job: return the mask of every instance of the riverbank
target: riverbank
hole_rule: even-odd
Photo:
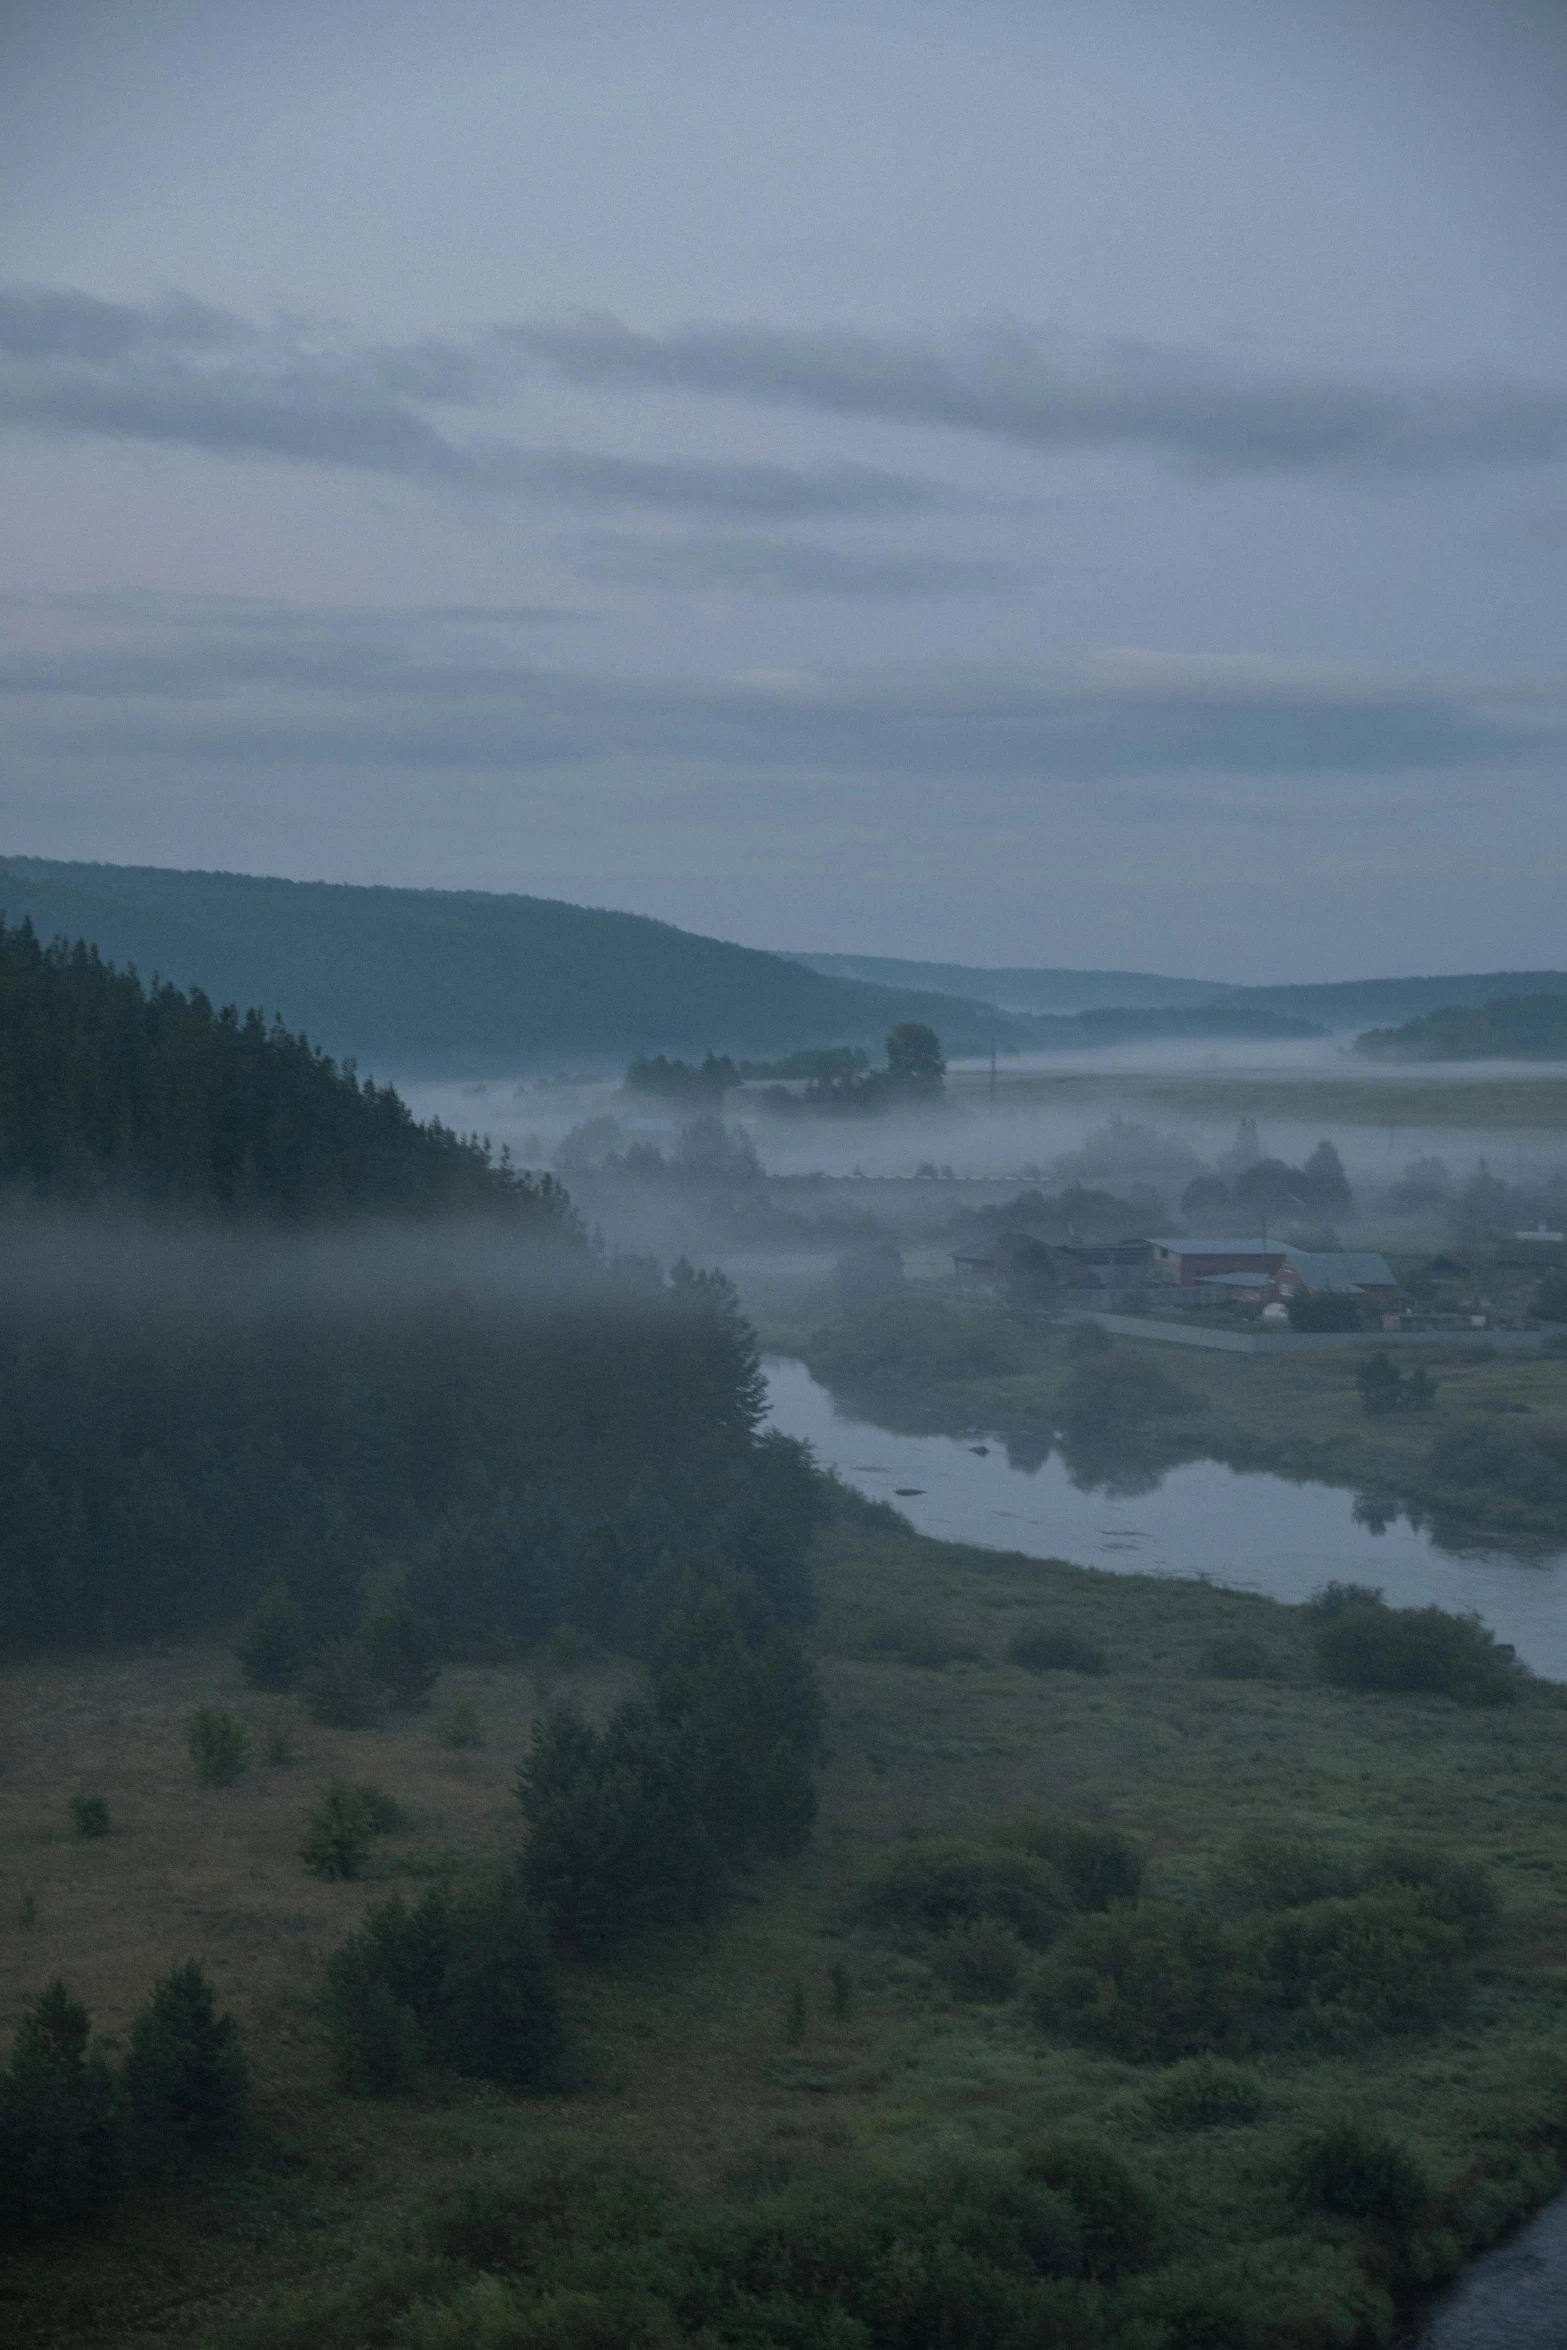
[[[1095,1413],[1073,1410],[1082,1341],[1068,1328],[1008,1317],[1000,1308],[958,1310],[934,1299],[909,1296],[881,1302],[795,1337],[792,1348],[817,1378],[868,1418],[909,1430],[996,1431],[1042,1458],[1064,1428],[1068,1456],[1091,1482],[1203,1458],[1351,1489],[1373,1509],[1408,1510],[1453,1548],[1497,1542],[1543,1550],[1567,1547],[1567,1360],[1551,1355],[1494,1354],[1469,1344],[1422,1346],[1417,1358],[1438,1388],[1430,1409],[1368,1414],[1356,1381],[1367,1351],[1343,1346],[1260,1358],[1216,1349],[1175,1350],[1148,1339],[1115,1335],[1106,1351],[1122,1362],[1158,1370],[1165,1393],[1156,1410],[1131,1392],[1119,1413],[1112,1394]]]
[[[1341,2350],[1380,2339],[1435,2283],[1554,2191],[1567,2145],[1567,1778],[1561,1709],[1548,1697],[1475,1710],[1439,1698],[1356,1695],[1317,1682],[1309,1616],[1214,1586],[1123,1578],[922,1539],[851,1509],[818,1542],[816,1651],[828,1704],[820,1819],[804,1855],[755,1869],[713,1931],[669,1935],[622,1963],[568,1968],[565,1999],[586,2069],[571,2095],[528,2101],[443,2080],[412,2101],[346,2099],[334,2091],[318,1999],[325,1956],[368,1904],[516,1849],[520,1819],[507,1789],[538,1695],[527,1665],[460,1668],[440,1698],[472,1703],[487,1743],[453,1754],[415,1717],[362,1733],[307,1730],[299,1757],[227,1791],[192,1787],[180,1730],[196,1703],[246,1704],[225,1651],[43,1662],[0,1675],[8,1723],[0,1998],[5,2024],[60,1969],[115,2026],[173,1958],[198,1956],[247,2032],[263,2129],[251,2166],[197,2198],[135,2199],[108,2238],[13,2259],[3,2288],[9,2340],[87,2349],[426,2341],[390,2300],[434,2202],[503,2189],[522,2164],[648,2165],[713,2226],[757,2225],[775,2193],[826,2194],[848,2209],[933,2165],[990,2175],[1046,2143],[1086,2144],[1147,2198],[1155,2233],[1082,2313],[1073,2341],[1096,2350],[1136,2321],[1139,2350],[1191,2342],[1198,2312],[1233,2350]],[[1502,1905],[1497,1936],[1458,1969],[1451,2009],[1423,2024],[1236,2027],[1218,2074],[1124,2054],[1040,2017],[1025,1995],[953,1987],[930,1935],[867,1918],[865,1889],[924,1838],[978,1843],[1037,1813],[1120,1832],[1146,1860],[1141,1917],[1194,1913],[1250,1933],[1234,1858],[1255,1837],[1274,1853],[1305,1837],[1351,1873],[1392,1842],[1481,1868]],[[1317,2207],[1290,2186],[1305,2149],[1348,2114],[1389,2133],[1414,2167],[1423,2201],[1398,2227]],[[406,1811],[365,1886],[317,1886],[296,1860],[299,1816],[323,1775],[374,1778]],[[115,1834],[86,1846],[70,1838],[61,1789],[102,1783],[114,1798]],[[1098,1671],[1028,1671],[1007,1657],[1021,1633],[1066,1635]],[[553,1690],[598,1715],[626,1682],[625,1668],[557,1666]],[[288,2322],[262,2315],[284,2289],[297,2297]]]

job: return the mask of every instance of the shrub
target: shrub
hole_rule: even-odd
[[[406,2094],[415,2087],[426,2056],[425,2040],[415,2013],[397,1995],[376,1963],[374,1951],[363,1935],[355,1935],[328,1961],[324,1999],[337,2085],[346,2094],[356,2096]]]
[[[367,1617],[358,1638],[370,1674],[386,1692],[392,1706],[400,1710],[418,1710],[427,1704],[440,1671],[438,1638],[433,1628],[402,1598],[384,1600]]]
[[[1415,1889],[1397,1885],[1376,1893],[1325,1899],[1278,1915],[1267,1932],[1263,1948],[1274,1995],[1305,2036],[1332,2044],[1386,2031],[1432,2029],[1459,2007],[1467,1984],[1462,1967],[1463,1936],[1431,1915]]]
[[[1148,2109],[1157,2123],[1176,2130],[1249,2125],[1261,2119],[1268,2105],[1261,2077],[1251,2068],[1206,2052],[1173,2065],[1148,2092]]]
[[[104,2216],[122,2180],[125,2157],[123,2110],[116,2083],[100,2057],[87,2054],[91,2019],[57,1979],[24,2017],[0,2081],[0,2236],[26,2236]]]
[[[982,1917],[950,1928],[941,1940],[931,1962],[935,1972],[954,1998],[983,2002],[1004,2002],[1015,1996],[1025,1957],[1025,1946],[1015,1931],[994,1917]]]
[[[1384,1602],[1384,1589],[1343,1581],[1334,1580],[1315,1588],[1305,1605],[1307,1612],[1319,1622],[1326,1622],[1352,1608],[1381,1606]]]
[[[310,1647],[304,1614],[287,1583],[279,1578],[263,1591],[244,1621],[235,1649],[247,1687],[284,1693],[293,1687]]]
[[[1102,1650],[1093,1642],[1062,1627],[1043,1626],[1020,1631],[1008,1641],[1005,1652],[1007,1662],[1034,1673],[1061,1670],[1090,1675],[1102,1674],[1105,1669],[1105,1658]]]
[[[198,1782],[209,1786],[224,1787],[237,1783],[248,1767],[250,1751],[248,1730],[239,1717],[214,1707],[199,1708],[187,1722],[187,1746]]]
[[[1144,1874],[1144,1856],[1134,1840],[1118,1831],[1042,1815],[1032,1815],[1004,1824],[996,1833],[996,1841],[1022,1850],[1050,1864],[1064,1880],[1077,1906],[1087,1910],[1104,1910],[1114,1901],[1134,1901],[1140,1896]]]
[[[1248,2045],[1267,2002],[1267,1992],[1251,1942],[1240,1931],[1202,1911],[1166,1902],[1076,1919],[1036,1970],[1026,1995],[1035,2023],[1097,2044],[1133,2061],[1164,2062],[1203,2051]]]
[[[1138,1427],[1151,1419],[1181,1413],[1194,1407],[1198,1399],[1155,1364],[1137,1356],[1112,1351],[1077,1360],[1061,1390],[1057,1405],[1063,1426],[1076,1435],[1089,1435]]]
[[[1492,1943],[1500,1926],[1501,1908],[1492,1878],[1480,1864],[1461,1862],[1438,1850],[1405,1843],[1388,1843],[1374,1850],[1361,1869],[1361,1882],[1368,1892],[1391,1886],[1414,1889],[1428,1915],[1458,1931],[1467,1949],[1478,1950]]]
[[[1200,1670],[1207,1676],[1228,1680],[1273,1680],[1279,1677],[1274,1659],[1266,1648],[1252,1636],[1241,1632],[1217,1636],[1204,1651]]]
[[[1071,1900],[1062,1879],[1051,1866],[1027,1854],[953,1840],[932,1840],[911,1845],[889,1864],[867,1889],[864,1906],[869,1917],[886,1926],[939,1935],[985,1918],[1009,1926],[1030,1948],[1044,1948],[1060,1933],[1071,1913]]]
[[[217,2014],[212,1990],[196,1961],[188,1961],[158,1982],[149,2002],[133,2021],[123,2080],[134,2139],[143,2157],[160,2160],[207,2153],[234,2144],[246,2134],[251,2116],[248,2071],[237,2027],[231,2016]]]
[[[1548,1322],[1567,1322],[1567,1270],[1555,1269],[1545,1273],[1538,1286],[1533,1300],[1532,1311],[1536,1319]]]
[[[1064,2136],[1029,2145],[1022,2154],[1023,2175],[1064,2195],[1078,2217],[1084,2269],[1094,2277],[1111,2278],[1146,2265],[1153,2255],[1160,2230],[1160,2212],[1155,2199],[1124,2158],[1103,2140],[1085,2136]]]
[[[440,1717],[436,1726],[437,1739],[442,1746],[453,1750],[476,1749],[484,1745],[484,1735],[477,1711],[471,1701],[463,1700],[450,1707]]]
[[[1441,1694],[1463,1704],[1492,1705],[1516,1701],[1526,1676],[1511,1647],[1500,1644],[1476,1614],[1457,1616],[1432,1607],[1394,1611],[1379,1603],[1347,1605],[1319,1625],[1314,1642],[1322,1677],[1339,1686],[1362,1691]]]
[[[317,1649],[306,1662],[300,1678],[300,1694],[311,1719],[319,1725],[348,1729],[365,1728],[376,1717],[378,1686],[362,1648],[354,1641],[338,1640]]]
[[[1287,2166],[1288,2184],[1318,2209],[1343,2219],[1404,2231],[1415,2221],[1430,2199],[1431,2186],[1417,2158],[1400,2142],[1374,2123],[1347,2117],[1301,2140]]]
[[[875,1650],[898,1655],[904,1662],[928,1670],[940,1670],[955,1662],[979,1662],[979,1651],[951,1626],[925,1616],[907,1616],[886,1621],[871,1632],[869,1645]]]
[[[70,1815],[75,1833],[82,1838],[93,1839],[107,1836],[111,1830],[111,1819],[109,1806],[105,1797],[80,1793],[70,1798]]]
[[[362,1800],[372,1835],[393,1834],[406,1829],[410,1824],[408,1812],[399,1801],[372,1783],[355,1781],[352,1788]]]
[[[300,1856],[310,1873],[325,1880],[349,1880],[359,1876],[376,1830],[361,1787],[339,1779],[322,1787],[308,1816]]]
[[[1238,1909],[1256,1911],[1289,1910],[1332,1897],[1352,1894],[1360,1888],[1356,1865],[1316,1841],[1260,1830],[1243,1837],[1222,1859],[1218,1872],[1219,1891]]]

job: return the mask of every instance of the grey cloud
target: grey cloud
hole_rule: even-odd
[[[242,768],[302,759],[388,769],[518,770],[621,760],[646,770],[662,759],[711,777],[773,770],[800,789],[833,776],[877,776],[905,796],[921,788],[1027,797],[1044,788],[1205,773],[1266,779],[1516,768],[1562,752],[1567,694],[1555,686],[1479,679],[1445,683],[1314,663],[1118,652],[1079,655],[1027,667],[913,665],[715,678],[631,676],[508,658],[498,640],[480,657],[445,639],[411,640],[401,619],[347,633],[326,614],[319,629],[283,607],[247,626],[162,623],[44,654],[17,650],[0,661],[0,695],[10,702],[13,742],[70,757],[196,758]]]
[[[586,314],[509,326],[497,338],[522,357],[582,385],[686,391],[920,426],[945,427],[1039,449],[1143,446],[1200,469],[1229,473],[1426,472],[1472,464],[1545,462],[1567,453],[1567,389],[1494,377],[1407,382],[1248,368],[1213,355],[1127,339],[1088,343],[1006,327],[978,328],[949,343],[848,331],[781,331],[753,325],[695,324],[661,335],[640,333],[607,314]]]
[[[0,423],[47,432],[177,445],[224,457],[261,456],[364,470],[488,494],[587,507],[640,507],[730,520],[873,517],[934,510],[965,502],[945,485],[864,464],[840,463],[806,467],[714,459],[625,457],[568,448],[526,449],[495,438],[459,439],[420,412],[427,407],[483,408],[502,396],[517,364],[486,336],[465,347],[432,339],[404,346],[332,347],[303,327],[284,323],[264,336],[228,313],[181,299],[139,309],[75,294],[22,288],[0,294]]]
[[[588,581],[629,586],[759,595],[906,598],[1001,592],[1019,585],[1025,574],[1007,562],[912,556],[868,557],[795,541],[702,535],[676,539],[602,535],[568,551],[573,568]]]

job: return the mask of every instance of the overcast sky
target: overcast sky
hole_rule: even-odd
[[[246,0],[13,0],[0,14],[0,852],[529,892],[637,910],[756,945],[1276,979],[1563,964],[1567,812],[1567,14],[1550,0],[719,0]]]

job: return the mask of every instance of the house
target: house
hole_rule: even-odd
[[[1005,1231],[952,1254],[956,1282],[961,1288],[990,1290],[1005,1284],[1010,1278],[1019,1258],[1026,1258],[1045,1245],[1032,1235]]]
[[[1149,1242],[1149,1278],[1176,1294],[1170,1303],[1256,1302],[1309,1294],[1351,1294],[1378,1300],[1394,1298],[1398,1286],[1384,1257],[1372,1251],[1307,1251],[1256,1236],[1187,1239],[1155,1238]]]

